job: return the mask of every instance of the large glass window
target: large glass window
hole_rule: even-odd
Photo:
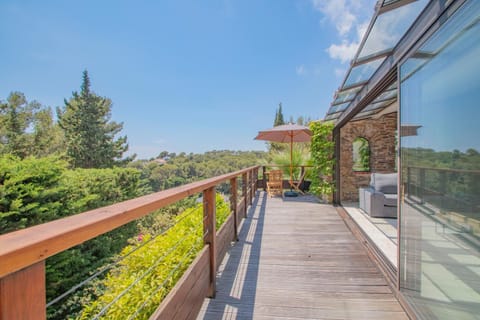
[[[465,3],[400,69],[401,175],[402,196],[400,210],[400,254],[399,273],[401,290],[421,319],[479,319],[480,313],[480,112],[480,1],[470,0]]]

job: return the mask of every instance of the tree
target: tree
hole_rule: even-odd
[[[117,123],[110,120],[112,103],[110,99],[104,97],[100,97],[90,90],[90,80],[86,69],[83,73],[83,80],[80,93],[74,92],[69,100],[65,100],[65,106],[63,110],[58,109],[59,124],[64,133],[67,150],[67,155],[69,156],[74,167],[89,168],[102,168],[111,167],[120,160],[128,148],[127,137],[123,136],[116,139],[116,135],[123,129],[123,123]]]
[[[284,117],[282,111],[282,103],[279,103],[279,107],[276,112],[275,120],[274,121],[274,127],[276,126],[285,124],[284,119]]]
[[[34,156],[43,157],[54,154],[58,154],[64,152],[65,150],[63,142],[63,134],[59,126],[54,122],[53,115],[51,108],[47,108],[37,111],[34,116],[33,133],[33,142],[32,151]]]
[[[6,102],[0,102],[0,133],[1,153],[5,154],[7,153],[12,154],[21,158],[25,158],[28,154],[32,143],[31,139],[31,135],[26,132],[32,123],[34,116],[34,112],[40,108],[40,105],[36,102],[28,103],[23,93],[17,92],[12,92],[9,96]]]

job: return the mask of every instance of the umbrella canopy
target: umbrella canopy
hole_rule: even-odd
[[[263,140],[273,142],[290,143],[290,178],[289,182],[291,187],[293,186],[293,142],[309,142],[311,138],[311,132],[309,128],[301,125],[293,124],[286,124],[284,125],[280,125],[264,131],[259,131],[258,135],[254,138],[257,140]]]
[[[273,142],[289,143],[298,142],[309,142],[311,138],[311,132],[309,128],[301,125],[293,124],[286,124],[284,125],[280,125],[264,131],[259,131],[258,135],[254,138],[257,140],[263,140]]]

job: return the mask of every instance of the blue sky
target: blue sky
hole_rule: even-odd
[[[290,0],[134,1],[35,1],[1,0],[0,5],[0,99],[5,100],[11,91],[23,91],[29,101],[34,100],[51,107],[63,106],[63,101],[80,89],[82,70],[89,70],[93,92],[113,100],[112,119],[124,123],[123,134],[127,134],[131,153],[137,153],[139,158],[153,157],[162,151],[196,153],[212,150],[265,150],[265,142],[252,140],[258,131],[272,126],[276,109],[281,101],[285,118],[307,116],[316,119],[324,118],[335,90],[339,87],[361,37],[374,11],[375,0]]]

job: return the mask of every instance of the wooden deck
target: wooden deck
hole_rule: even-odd
[[[379,270],[369,258],[360,243],[356,240],[332,206],[311,202],[309,198],[302,197],[293,199],[269,198],[261,191],[241,228],[240,239],[229,251],[221,265],[217,277],[217,293],[215,299],[206,299],[197,319],[386,319],[390,320],[408,319]]]

